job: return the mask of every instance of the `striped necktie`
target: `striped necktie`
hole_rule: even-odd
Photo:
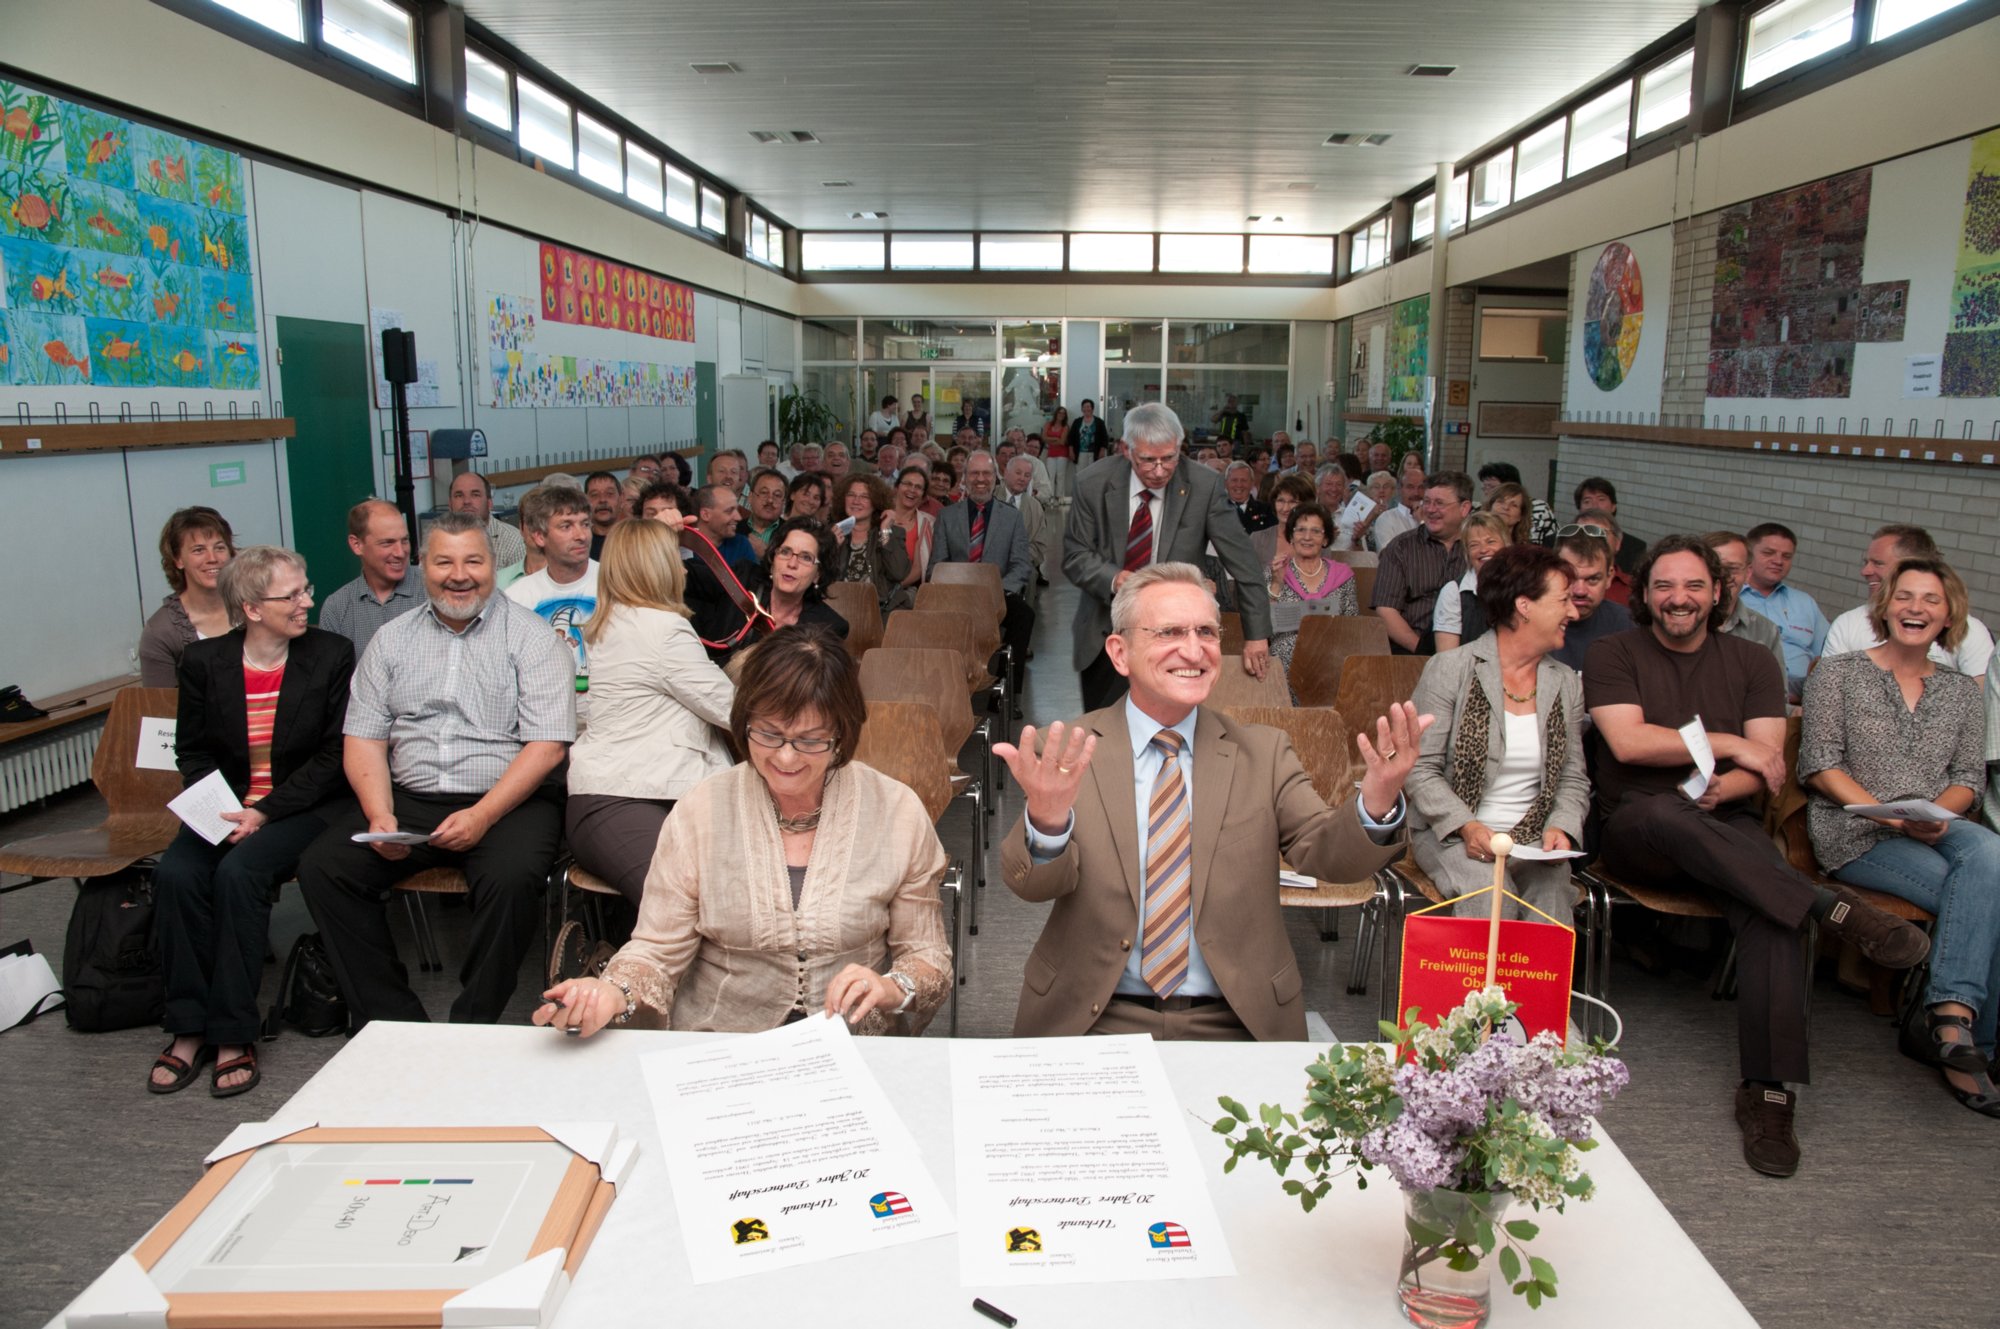
[[[1124,571],[1135,572],[1147,567],[1152,560],[1153,528],[1150,507],[1154,494],[1148,489],[1142,489],[1138,497],[1138,506],[1133,515],[1128,535],[1128,542],[1124,565]]]
[[[1184,743],[1179,732],[1165,728],[1154,735],[1149,745],[1162,753],[1162,764],[1154,781],[1148,816],[1148,833],[1143,896],[1144,926],[1141,948],[1141,976],[1159,997],[1171,997],[1187,978],[1191,929],[1191,811],[1178,757]]]
[[[972,508],[972,519],[970,529],[969,554],[969,562],[976,563],[980,562],[984,550],[987,524],[985,507],[975,504]]]

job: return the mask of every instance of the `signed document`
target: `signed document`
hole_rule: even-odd
[[[951,1053],[959,1204],[965,1216],[959,1241],[961,1281],[968,1286],[1222,1277],[1236,1273],[1189,1134],[1189,1119],[1177,1102],[1151,1039],[1133,1036],[952,1042]]]
[[[951,1213],[905,1125],[856,1051],[844,1021],[816,1014],[780,1029],[643,1057],[640,1062],[654,1108],[694,1282],[703,1283],[941,1236],[955,1230]]]

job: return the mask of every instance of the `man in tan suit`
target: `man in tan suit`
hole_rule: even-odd
[[[1202,706],[1221,666],[1218,607],[1193,565],[1164,562],[1131,574],[1114,597],[1106,651],[1131,688],[1123,702],[1085,715],[1066,735],[1057,722],[1038,751],[1032,726],[1017,745],[996,745],[1026,795],[1026,812],[1002,843],[1002,875],[1017,896],[1055,906],[1026,965],[1014,1036],[1147,1033],[1157,1038],[1304,1040],[1307,1031],[1299,971],[1281,920],[1277,880],[1280,855],[1300,872],[1328,880],[1359,879],[1393,862],[1405,849],[1403,786],[1430,718],[1399,702],[1359,744],[1366,769],[1358,792],[1331,809],[1319,799],[1284,732],[1237,724]]]

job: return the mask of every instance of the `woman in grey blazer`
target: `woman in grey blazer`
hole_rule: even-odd
[[[1478,595],[1491,629],[1467,645],[1434,656],[1423,671],[1414,698],[1418,712],[1438,719],[1423,735],[1420,757],[1408,781],[1412,855],[1445,896],[1458,897],[1492,883],[1491,836],[1505,831],[1520,845],[1567,851],[1579,845],[1590,795],[1581,742],[1585,703],[1580,675],[1547,656],[1561,645],[1575,612],[1568,597],[1568,566],[1548,549],[1515,544],[1495,554],[1480,574]],[[1568,858],[1537,863],[1510,857],[1506,882],[1513,893],[1556,920],[1568,920],[1575,899]],[[1490,906],[1484,898],[1456,909],[1482,916]],[[1507,916],[1533,918],[1509,900]]]

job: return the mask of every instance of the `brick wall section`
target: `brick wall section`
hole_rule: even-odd
[[[1586,475],[1605,475],[1619,488],[1619,520],[1647,540],[1674,531],[1698,533],[1719,527],[1742,531],[1767,520],[1783,521],[1801,536],[1793,582],[1814,596],[1830,620],[1862,599],[1858,568],[1871,531],[1887,521],[1913,521],[1927,528],[1968,586],[1975,613],[1991,626],[2000,621],[2000,555],[1994,539],[2000,508],[2000,468],[1973,469],[1918,463],[1879,462],[1565,437],[1559,446],[1557,495],[1559,516],[1569,517],[1568,495]]]
[[[1445,366],[1439,390],[1442,397],[1448,397],[1447,384],[1455,378],[1469,383],[1473,370],[1473,349],[1475,306],[1470,297],[1473,292],[1447,291],[1446,301],[1448,312],[1446,327]],[[1463,469],[1467,458],[1469,434],[1446,433],[1443,439],[1442,458],[1445,468]],[[1448,423],[1461,423],[1469,420],[1469,406],[1446,406],[1441,399],[1442,419]]]
[[[1710,322],[1713,308],[1713,279],[1720,212],[1712,212],[1674,225],[1674,266],[1662,402],[1662,424],[1699,426],[1705,405]]]

